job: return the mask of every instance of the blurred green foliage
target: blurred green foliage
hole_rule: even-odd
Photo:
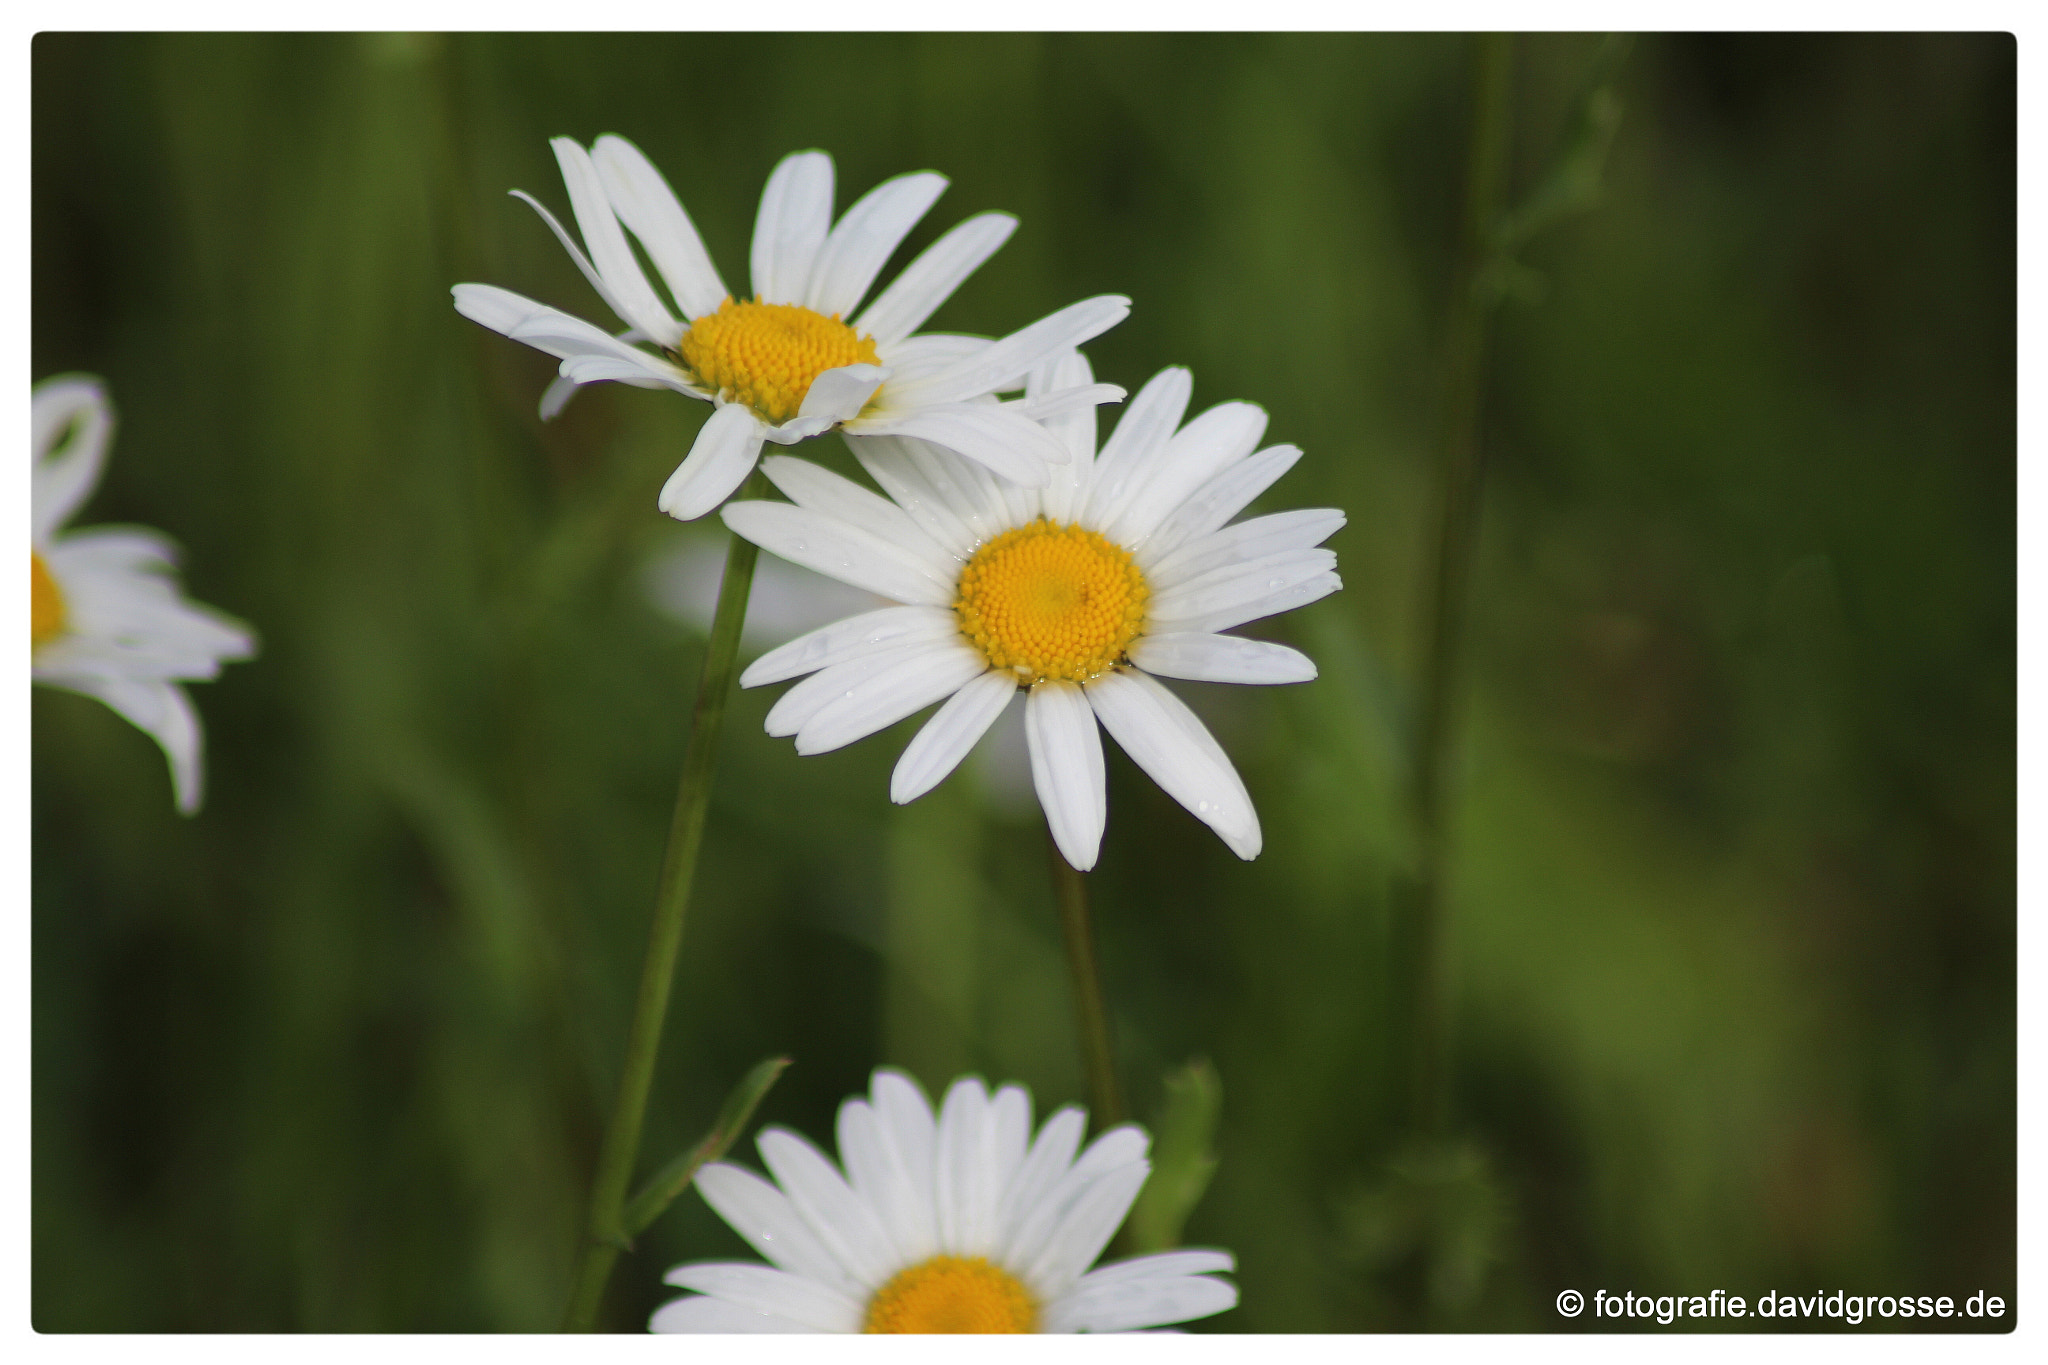
[[[1255,400],[1308,456],[1264,506],[1343,506],[1342,594],[1250,632],[1301,644],[1323,676],[1299,689],[1182,687],[1237,760],[1265,820],[1266,853],[1246,866],[1113,752],[1109,836],[1092,889],[1127,1085],[1139,1113],[1159,1112],[1167,1073],[1206,1054],[1225,1084],[1214,1177],[1184,1236],[1237,1252],[1244,1302],[1205,1330],[1555,1329],[1558,1289],[2012,1293],[2015,1261],[2015,43],[2009,36],[1646,37],[1627,54],[1597,202],[1518,244],[1531,278],[1501,306],[1486,404],[1487,474],[1454,805],[1455,1139],[1418,1152],[1398,1125],[1388,889],[1411,855],[1402,803],[1417,602],[1469,95],[1467,39],[1449,35],[38,36],[33,45],[33,374],[104,374],[122,416],[106,483],[81,520],[158,525],[185,544],[190,591],[259,627],[264,655],[193,691],[208,727],[208,807],[181,821],[153,745],[97,704],[40,689],[33,700],[33,1320],[41,1330],[543,1329],[553,1323],[619,1054],[701,641],[648,605],[641,568],[687,534],[653,507],[705,410],[671,395],[601,385],[544,427],[534,412],[552,362],[458,318],[447,286],[482,280],[609,321],[514,186],[566,205],[545,139],[621,132],[665,169],[733,283],[766,171],[794,147],[835,153],[842,205],[883,176],[930,165],[954,183],[910,250],[974,210],[1011,209],[1024,226],[934,322],[994,335],[1097,291],[1131,294],[1134,316],[1091,348],[1098,374],[1133,388],[1169,362],[1193,366],[1198,401]],[[909,809],[885,799],[906,728],[818,759],[760,733],[770,694],[736,699],[641,1176],[704,1134],[732,1085],[764,1055],[796,1059],[760,1113],[827,1141],[836,1103],[890,1061],[937,1087],[962,1068],[1030,1084],[1043,1113],[1082,1094],[1037,814],[960,776]],[[1574,134],[1600,39],[1552,34],[1517,44],[1512,202],[1524,202]],[[677,1259],[741,1254],[738,1239],[687,1193],[620,1265],[608,1320],[639,1327]]]

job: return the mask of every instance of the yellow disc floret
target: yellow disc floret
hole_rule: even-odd
[[[984,1258],[939,1255],[900,1271],[877,1291],[868,1304],[862,1330],[868,1333],[979,1334],[1036,1332],[1038,1306],[1020,1281],[1013,1275]]]
[[[975,553],[961,574],[955,608],[963,632],[994,668],[1011,669],[1026,683],[1046,679],[1084,682],[1112,670],[1142,627],[1149,590],[1130,554],[1093,531],[1041,518],[990,540]]]
[[[796,417],[813,381],[826,370],[859,363],[880,364],[874,339],[860,335],[836,315],[828,317],[798,305],[735,301],[728,296],[717,311],[697,318],[679,341],[676,356],[702,386],[728,402],[743,404],[775,426]]]
[[[40,555],[32,551],[32,648],[39,647],[64,632],[68,611],[63,593]]]

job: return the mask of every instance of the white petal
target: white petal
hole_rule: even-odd
[[[981,463],[965,459],[953,451],[913,437],[903,437],[899,442],[930,487],[944,492],[950,503],[982,538],[992,537],[1037,515],[1039,503],[1032,490],[1002,478]],[[982,404],[983,410],[999,410],[992,404]]]
[[[953,1222],[949,1247],[964,1254],[999,1255],[1005,1194],[1013,1173],[1023,1161],[1030,1125],[1030,1103],[1022,1088],[1010,1084],[989,1097],[975,1078],[963,1078],[950,1090],[940,1121],[940,1206],[942,1221],[950,1204]]]
[[[1056,844],[1070,866],[1085,872],[1095,865],[1106,820],[1106,781],[1100,736],[1083,689],[1069,682],[1043,681],[1030,688],[1025,714],[1034,785]]]
[[[698,397],[706,397],[678,367],[659,356],[625,344],[589,324],[553,311],[529,317],[507,334],[510,338],[564,359],[566,370],[569,362],[590,359],[616,362],[616,370],[604,376],[644,384],[651,383]]]
[[[1280,644],[1216,634],[1166,633],[1141,636],[1130,648],[1131,663],[1151,674],[1195,681],[1263,685],[1309,682],[1319,676],[1315,663],[1304,654]]]
[[[933,243],[882,292],[854,323],[856,329],[885,346],[909,337],[1015,231],[1018,221],[1013,215],[990,212],[971,217]]]
[[[916,1083],[900,1072],[881,1067],[872,1074],[870,1094],[881,1136],[895,1154],[902,1169],[908,1173],[914,1199],[921,1201],[924,1224],[936,1249],[937,1221],[932,1201],[936,1121],[926,1097]]]
[[[1149,538],[1146,548],[1148,556],[1164,557],[1187,540],[1205,536],[1220,528],[1289,470],[1302,454],[1299,447],[1279,444],[1223,469],[1182,503]]]
[[[821,372],[811,381],[800,408],[800,417],[824,417],[833,425],[856,418],[889,376],[889,371],[883,367],[862,363],[838,367]]]
[[[521,189],[508,192],[532,209],[556,237],[573,262],[606,304],[622,319],[630,318],[627,305],[614,294],[610,284],[555,215],[535,197]]]
[[[1134,1123],[1125,1123],[1096,1136],[1073,1166],[1067,1178],[1079,1184],[1086,1184],[1107,1173],[1145,1162],[1149,1151],[1150,1138],[1143,1128]]]
[[[831,751],[862,739],[946,697],[980,674],[987,666],[979,653],[964,644],[938,645],[929,652],[854,682],[801,726],[794,740],[799,753],[807,756]]]
[[[810,1333],[816,1329],[777,1314],[765,1313],[714,1297],[692,1295],[671,1301],[651,1315],[649,1331],[660,1334]]]
[[[959,1078],[948,1090],[938,1118],[934,1193],[942,1249],[955,1255],[986,1255],[992,1248],[995,1209],[1001,1193],[993,1184],[994,1133],[985,1088],[978,1077]]]
[[[1092,1181],[1066,1209],[1041,1249],[1024,1270],[1025,1277],[1048,1299],[1063,1295],[1098,1257],[1123,1220],[1150,1172],[1148,1163],[1136,1163],[1107,1173]]]
[[[684,315],[691,320],[716,310],[728,294],[695,227],[665,179],[637,147],[624,139],[610,134],[600,137],[591,150],[606,194],[618,215],[646,249]]]
[[[1186,629],[1170,623],[1254,603],[1335,568],[1335,552],[1320,547],[1286,551],[1244,563],[1228,564],[1156,592],[1147,607],[1147,619],[1163,631]]]
[[[662,358],[640,350],[585,321],[492,285],[458,284],[451,290],[458,311],[479,324],[561,359],[588,356],[606,356],[644,369],[649,378],[685,393],[697,392],[680,370]]]
[[[1323,572],[1251,600],[1196,616],[1182,617],[1156,624],[1161,633],[1211,633],[1225,631],[1245,623],[1305,606],[1341,589],[1341,578],[1334,572]]]
[[[1241,859],[1254,859],[1263,842],[1256,814],[1238,773],[1200,720],[1171,692],[1141,671],[1123,670],[1091,681],[1085,692],[1103,726],[1134,761],[1169,795],[1211,827]]]
[[[562,411],[581,386],[578,380],[558,375],[544,390],[538,405],[538,415],[542,421],[551,421]],[[630,327],[615,336],[622,343],[646,339],[638,329]],[[651,387],[649,383],[638,378],[626,378],[621,380],[637,387]],[[672,386],[658,380],[654,386]]]
[[[1043,1253],[1079,1199],[1103,1176],[1128,1168],[1143,1173],[1150,1170],[1146,1158],[1150,1138],[1136,1125],[1125,1123],[1099,1136],[1071,1166],[1062,1166],[1048,1188],[1030,1203],[1017,1204],[1015,1228],[1008,1240],[1006,1263],[1017,1269],[1032,1264]],[[1063,1291],[1064,1286],[1034,1286],[1049,1296]],[[1064,1149],[1071,1154],[1071,1142]]]
[[[914,548],[921,557],[941,564],[951,558],[947,551],[929,537],[909,514],[896,504],[813,462],[785,456],[772,456],[762,461],[762,468],[774,484],[797,505],[896,544]]]
[[[538,406],[538,415],[542,421],[550,421],[561,412],[580,387],[577,381],[558,376],[544,390]]]
[[[821,151],[792,153],[777,165],[764,189],[751,248],[751,278],[756,298],[769,303],[797,303],[804,297],[814,261],[829,232],[833,191],[833,167],[830,157]]]
[[[1012,1179],[999,1218],[999,1240],[1001,1245],[1014,1250],[1019,1229],[1068,1173],[1085,1132],[1086,1116],[1078,1107],[1065,1106],[1046,1121]]]
[[[802,1137],[783,1129],[770,1127],[757,1136],[757,1146],[771,1174],[820,1241],[868,1291],[879,1288],[900,1266],[894,1244],[878,1218],[824,1155]]]
[[[831,231],[811,271],[805,303],[813,311],[836,318],[852,314],[885,262],[949,184],[946,178],[930,171],[898,176],[877,186],[847,211]]]
[[[202,797],[202,735],[199,720],[182,688],[173,683],[149,679],[101,676],[70,679],[63,685],[99,699],[157,742],[169,761],[175,804],[180,812],[189,815],[198,811]]]
[[[695,520],[717,507],[744,483],[758,459],[762,443],[761,424],[750,410],[741,405],[729,404],[718,407],[702,425],[689,455],[666,482],[658,498],[658,509],[680,521]]]
[[[1301,509],[1250,519],[1186,542],[1169,554],[1154,558],[1147,547],[1134,555],[1155,590],[1162,591],[1227,564],[1248,562],[1283,552],[1317,546],[1345,525],[1345,514],[1335,509]]]
[[[1077,1291],[1156,1278],[1175,1278],[1187,1275],[1234,1272],[1236,1263],[1234,1256],[1226,1251],[1203,1248],[1189,1248],[1140,1256],[1107,1264],[1092,1270],[1080,1278],[1075,1287]]]
[[[938,333],[926,333],[887,343],[877,342],[877,352],[883,363],[890,367],[898,378],[906,382],[938,372],[969,356],[979,353],[995,343],[988,338]]]
[[[841,1333],[858,1332],[864,1313],[861,1301],[810,1279],[771,1267],[739,1263],[698,1263],[676,1267],[664,1277],[671,1284],[711,1295],[743,1308],[785,1317],[818,1331]]]
[[[767,734],[779,737],[794,736],[818,714],[858,684],[908,661],[916,664],[949,651],[956,646],[956,639],[942,639],[929,642],[918,642],[875,649],[816,672],[789,689],[769,711],[763,723]]]
[[[955,637],[958,632],[957,619],[951,611],[923,606],[897,606],[868,612],[820,627],[769,652],[745,670],[740,679],[741,687],[763,686],[821,670],[861,656],[906,645],[930,643]]]
[[[899,438],[882,436],[858,436],[849,433],[845,438],[856,459],[888,496],[951,556],[964,561],[982,537],[955,508],[951,497],[930,484]]]
[[[573,139],[558,136],[549,142],[557,157],[581,233],[596,268],[608,288],[608,299],[622,318],[663,346],[673,346],[685,330],[670,314],[648,282],[625,237],[594,162],[587,151]]]
[[[837,1120],[838,1150],[853,1188],[875,1213],[897,1251],[899,1265],[916,1264],[938,1251],[928,1171],[921,1172],[922,1182],[910,1171],[873,1105],[857,1096],[842,1103]]]
[[[859,529],[800,507],[765,501],[730,503],[722,513],[727,525],[742,536],[789,561],[900,603],[951,607],[958,573],[952,561],[937,562],[913,549],[895,545]]]
[[[850,1297],[863,1292],[846,1268],[820,1243],[782,1191],[753,1173],[725,1162],[712,1162],[701,1168],[694,1183],[709,1206],[763,1256],[786,1271],[815,1281]]]
[[[1130,299],[1107,294],[1082,301],[1054,313],[933,374],[901,386],[901,392],[889,401],[910,405],[959,402],[1020,387],[1029,371],[1051,358],[1102,333],[1129,315]]]
[[[1165,448],[1191,400],[1192,375],[1183,367],[1169,367],[1150,380],[1124,410],[1115,429],[1095,460],[1095,472],[1082,520],[1090,527],[1106,526],[1135,493],[1139,476]]]
[[[1048,432],[1068,448],[1071,458],[1067,465],[1053,468],[1051,481],[1041,496],[1045,515],[1062,524],[1073,522],[1085,506],[1093,474],[1098,424],[1096,408],[1091,404],[1040,417]],[[1040,364],[1027,383],[1027,398],[1040,399],[1061,393],[1086,392],[1094,388],[1091,366],[1079,351],[1068,351]]]
[[[1112,524],[1102,532],[1121,545],[1139,546],[1174,510],[1218,472],[1251,455],[1267,424],[1267,413],[1251,403],[1233,402],[1216,405],[1189,423],[1172,437]]]
[[[793,445],[822,434],[837,425],[835,419],[829,417],[799,415],[780,425],[764,428],[764,439],[782,445]]]
[[[450,287],[456,310],[465,317],[503,335],[510,335],[514,328],[537,311],[552,311],[547,306],[496,286],[473,283],[461,283]]]
[[[1065,447],[1029,418],[996,404],[950,403],[914,409],[886,410],[849,424],[849,429],[859,435],[892,435],[925,440],[980,464],[1013,484],[1035,488],[1047,485],[1050,467],[1068,458]]]
[[[1122,402],[1128,392],[1119,385],[1104,383],[1089,383],[1049,391],[1020,401],[1023,414],[1035,421],[1048,424],[1051,419],[1085,412],[1090,413],[1099,405]]]
[[[44,381],[32,389],[32,545],[41,546],[83,504],[99,480],[115,419],[102,382],[85,376],[65,376]]]
[[[1018,690],[1016,677],[1007,671],[991,670],[967,682],[946,701],[906,747],[892,774],[890,800],[904,805],[929,791],[950,775],[1009,704]]]
[[[1239,1292],[1230,1283],[1204,1275],[1155,1275],[1116,1281],[1096,1281],[1099,1271],[1083,1277],[1067,1295],[1048,1307],[1041,1328],[1048,1332],[1123,1332],[1194,1320],[1236,1307]]]
[[[154,533],[132,528],[97,527],[60,536],[42,549],[45,564],[67,598],[68,630],[34,652],[31,669],[36,680],[84,688],[92,695],[90,679],[127,679],[137,683],[217,677],[221,661],[250,657],[256,648],[252,630],[244,624],[182,596],[172,575],[173,553],[167,542]],[[149,716],[159,716],[163,699],[152,696],[134,701]]]
[[[1018,1085],[1010,1084],[999,1088],[991,1097],[990,1110],[994,1151],[992,1163],[995,1198],[990,1210],[990,1232],[992,1237],[999,1237],[1003,1228],[1003,1201],[1026,1158],[1031,1134],[1031,1102],[1028,1092]]]
[[[648,362],[639,359],[629,360],[608,356],[583,355],[569,357],[561,362],[558,382],[564,381],[577,386],[594,382],[613,381],[644,388],[670,387]]]

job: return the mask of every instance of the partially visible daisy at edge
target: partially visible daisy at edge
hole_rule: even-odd
[[[256,650],[253,635],[246,626],[181,595],[175,579],[176,550],[163,536],[143,528],[106,526],[64,533],[60,529],[94,491],[102,471],[115,420],[101,381],[80,375],[48,379],[32,391],[32,524],[31,671],[33,680],[96,698],[155,739],[168,758],[177,808],[186,815],[197,811],[202,797],[202,731],[197,715],[179,682],[215,678],[222,662],[250,658]]]
[[[717,405],[657,500],[661,510],[682,521],[701,517],[731,495],[754,468],[764,442],[789,445],[837,427],[856,440],[878,435],[916,436],[952,450],[1017,483],[1043,487],[1065,450],[1033,420],[1123,397],[1117,386],[1088,384],[1006,405],[992,396],[1021,387],[1024,374],[1059,352],[1102,333],[1128,315],[1130,300],[1114,295],[1083,300],[998,341],[915,331],[1010,236],[1018,220],[995,211],[969,218],[931,245],[849,322],[891,254],[949,183],[942,175],[921,171],[882,182],[832,223],[834,164],[823,151],[794,152],[777,165],[764,188],[750,253],[751,298],[737,300],[727,291],[693,223],[660,173],[631,142],[606,134],[588,150],[566,136],[552,140],[588,256],[551,213],[522,191],[513,191],[541,215],[599,294],[629,328],[616,337],[580,319],[492,285],[454,285],[455,306],[465,317],[561,359],[560,377],[543,397],[542,417],[553,416],[578,385],[606,380],[681,392]],[[625,231],[638,239],[668,289],[680,318],[656,292],[632,251]]]
[[[1043,491],[1002,484],[980,468],[915,439],[864,440],[855,452],[887,499],[806,461],[777,456],[763,468],[792,502],[733,502],[722,514],[732,530],[781,557],[899,603],[818,629],[761,658],[741,675],[745,687],[808,675],[770,708],[765,728],[809,755],[838,749],[943,700],[899,758],[889,796],[903,804],[932,789],[961,762],[1021,688],[1034,787],[1060,852],[1077,870],[1095,866],[1107,815],[1100,723],[1144,771],[1247,861],[1263,846],[1258,818],[1238,773],[1202,722],[1158,678],[1252,684],[1306,683],[1318,675],[1314,663],[1293,648],[1221,633],[1317,600],[1341,587],[1333,552],[1317,547],[1346,522],[1337,509],[1288,511],[1228,524],[1301,456],[1292,444],[1256,450],[1267,416],[1251,403],[1222,403],[1180,427],[1192,390],[1186,369],[1166,369],[1137,394],[1097,457],[1092,407],[1048,419],[1073,454]],[[1088,383],[1087,361],[1071,352],[1032,374],[1033,392]]]
[[[650,1320],[653,1332],[1054,1333],[1134,1331],[1210,1316],[1236,1306],[1237,1289],[1216,1274],[1235,1270],[1229,1252],[1178,1249],[1089,1269],[1121,1223],[1149,1173],[1148,1136],[1136,1125],[1114,1127],[1081,1151],[1085,1113],[1063,1107],[1032,1136],[1031,1100],[1021,1086],[1007,1085],[990,1095],[978,1077],[961,1078],[950,1087],[936,1120],[921,1090],[903,1074],[882,1068],[873,1074],[870,1095],[845,1100],[836,1120],[840,1167],[800,1136],[776,1126],[763,1130],[756,1143],[774,1183],[730,1163],[709,1163],[694,1180],[707,1203],[772,1263],[690,1263],[668,1272],[667,1282],[697,1293],[665,1304]]]

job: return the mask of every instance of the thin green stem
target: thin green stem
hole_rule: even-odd
[[[1449,1117],[1450,990],[1444,881],[1447,858],[1445,780],[1452,756],[1463,628],[1476,527],[1481,468],[1479,430],[1492,295],[1486,287],[1501,213],[1510,128],[1513,37],[1489,33],[1478,38],[1471,135],[1460,260],[1449,312],[1446,401],[1441,452],[1440,519],[1419,616],[1423,633],[1419,723],[1413,774],[1414,815],[1419,857],[1412,926],[1414,1067],[1411,1079],[1410,1121],[1422,1132],[1441,1132]]]
[[[758,548],[735,535],[730,543],[691,722],[667,846],[658,881],[653,920],[628,1037],[625,1060],[612,1118],[600,1151],[587,1222],[564,1319],[564,1331],[594,1331],[608,1276],[627,1239],[623,1211],[637,1157],[709,804],[719,736],[734,675],[739,644]],[[743,497],[763,490],[757,471]]]
[[[1127,1113],[1115,1068],[1114,1055],[1091,922],[1085,874],[1069,865],[1048,834],[1048,847],[1065,948],[1073,984],[1077,1031],[1094,1124],[1098,1131],[1123,1122]]]

